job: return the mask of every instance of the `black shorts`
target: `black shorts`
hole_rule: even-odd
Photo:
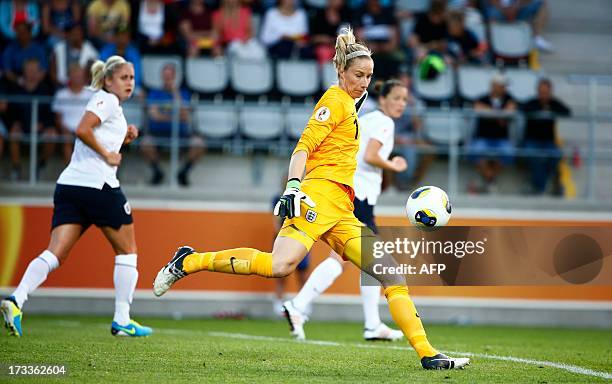
[[[52,221],[52,229],[60,225],[67,224],[81,224],[84,230],[93,224],[99,227],[107,226],[118,230],[122,225],[133,224],[133,219],[131,213],[131,208],[126,198],[120,188],[112,188],[106,183],[101,191],[95,188],[69,185],[57,184],[54,195],[54,209]]]
[[[378,234],[377,226],[376,225],[373,210],[374,212],[374,206],[368,203],[367,199],[362,201],[355,197],[354,202],[354,213],[355,217],[369,228],[376,234]]]

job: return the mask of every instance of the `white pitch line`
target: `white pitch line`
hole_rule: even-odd
[[[561,363],[546,361],[534,360],[509,356],[503,356],[465,352],[447,352],[450,354],[482,358],[493,360],[508,361],[533,365],[550,367],[567,371],[573,373],[602,378],[607,379],[612,379],[612,374],[607,372],[597,371],[577,366]],[[257,340],[277,342],[288,342],[310,344],[316,345],[335,346],[343,347],[350,346],[367,349],[382,349],[405,350],[412,350],[412,347],[396,346],[385,346],[362,344],[356,344],[314,340],[309,340],[299,341],[292,339],[235,333],[217,332],[208,332],[208,336],[252,340]]]
[[[318,340],[307,340],[299,341],[295,339],[237,333],[219,332],[209,332],[194,330],[162,328],[154,330],[160,333],[177,334],[184,334],[203,333],[213,337],[223,337],[236,339],[305,344],[324,346],[344,347],[349,346],[366,349],[375,349],[408,350],[413,351],[412,347],[391,345],[387,346],[356,343],[358,344]],[[442,351],[449,354],[462,356],[483,358],[492,360],[507,361],[554,368],[578,374],[606,379],[612,379],[612,374],[607,372],[597,371],[578,366],[567,364],[541,360],[535,360],[516,357],[455,351]],[[72,327],[82,323],[78,321],[66,321],[58,320],[54,322],[61,326]],[[99,323],[95,325],[103,326]]]

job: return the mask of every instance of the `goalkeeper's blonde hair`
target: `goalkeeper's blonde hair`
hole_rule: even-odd
[[[371,57],[371,50],[363,44],[357,42],[352,29],[347,27],[342,29],[336,40],[335,49],[335,55],[333,59],[337,72],[346,70],[354,59],[361,57]]]
[[[104,78],[110,78],[121,66],[132,63],[127,61],[121,56],[116,55],[108,58],[106,62],[98,60],[92,64],[91,71],[91,79],[92,77],[90,88],[96,91],[101,90],[104,86]]]

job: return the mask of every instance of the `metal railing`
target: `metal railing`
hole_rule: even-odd
[[[428,109],[423,111],[411,110],[423,123],[422,137],[432,145],[412,147],[419,154],[435,154],[447,159],[448,171],[446,188],[455,196],[462,193],[459,182],[461,166],[470,155],[470,142],[477,119],[491,114],[465,109]],[[557,118],[559,127],[565,126],[560,133],[560,138],[564,141],[560,148],[563,158],[571,159],[578,150],[586,161],[586,179],[582,185],[584,192],[577,198],[592,201],[597,200],[596,191],[599,177],[597,173],[599,163],[612,163],[612,114],[596,113],[592,110],[585,113],[579,113],[567,118]],[[276,137],[260,140],[246,137],[241,127],[237,127],[235,133],[225,138],[214,137],[206,139],[207,147],[234,154],[248,154],[257,149],[264,149],[269,155],[288,156],[295,145],[295,139],[290,137],[287,116],[289,104],[266,104],[266,108],[273,107],[280,108],[283,121],[279,123],[281,128]],[[234,112],[233,124],[240,124],[238,116],[248,104],[236,103],[201,103],[194,100],[188,104],[177,101],[170,104],[173,111],[169,140],[162,144],[169,148],[170,170],[174,175],[178,171],[181,151],[185,147],[189,145],[189,140],[180,139],[180,108],[191,108],[191,127],[194,133],[205,131],[197,125],[207,123],[196,121],[196,110],[200,109],[231,108]],[[49,140],[41,136],[36,128],[41,105],[52,102],[52,98],[44,97],[29,98],[18,96],[0,96],[0,100],[7,100],[11,103],[30,103],[29,135],[20,137],[20,142],[29,144],[29,185],[37,185],[38,145]],[[526,117],[519,113],[496,113],[491,116],[510,120],[511,139],[516,146],[515,157],[520,158],[549,157],[554,155],[553,151],[526,149],[520,146]],[[153,103],[131,101],[122,105],[128,119],[133,118],[141,121],[128,121],[128,124],[137,123],[146,132],[148,109]],[[170,178],[170,187],[176,187],[175,178]],[[568,124],[572,124],[578,127],[572,131]],[[59,142],[65,140],[60,137],[52,140]],[[157,102],[165,105],[169,107],[168,102]],[[305,114],[304,125],[309,116]],[[139,146],[138,140],[132,145]],[[494,150],[490,155],[498,154]],[[123,180],[129,184],[130,180]]]

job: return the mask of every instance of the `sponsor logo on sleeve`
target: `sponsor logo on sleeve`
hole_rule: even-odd
[[[323,106],[316,110],[315,114],[315,118],[317,121],[324,122],[328,120],[331,114],[331,113],[328,107]]]

